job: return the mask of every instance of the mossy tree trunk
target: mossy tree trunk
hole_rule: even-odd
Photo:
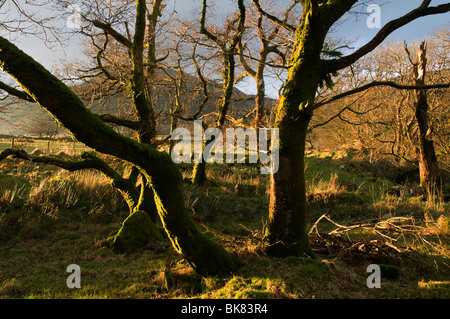
[[[283,94],[278,105],[275,122],[275,127],[279,129],[279,171],[271,176],[271,183],[269,221],[266,231],[267,244],[265,249],[269,255],[282,257],[292,255],[297,256],[312,255],[307,228],[307,220],[304,154],[309,123],[313,114],[312,109],[317,89],[323,77],[320,55],[328,29],[334,21],[325,9],[308,5],[304,5],[303,20],[296,30],[296,40],[289,64],[289,71]],[[345,12],[350,7],[344,7]]]
[[[256,83],[255,109],[251,112],[255,112],[254,124],[253,126],[256,131],[262,127],[262,120],[265,114],[265,101],[266,97],[265,90],[265,85],[264,72],[266,64],[267,57],[270,51],[269,40],[264,38],[261,39],[262,44],[262,48],[259,55],[258,64],[256,70],[251,69],[244,59],[243,45],[240,42],[239,49],[239,57],[240,63],[246,72],[246,74],[254,78]],[[261,16],[257,23],[260,28],[262,21]],[[257,152],[257,162],[260,162],[259,152]],[[259,137],[257,134],[257,144],[259,150]]]
[[[176,251],[199,273],[203,275],[211,275],[229,272],[237,266],[236,259],[218,244],[204,236],[196,226],[186,208],[184,200],[183,180],[178,168],[167,153],[157,151],[146,143],[140,143],[117,133],[86,108],[81,100],[65,85],[37,62],[3,37],[0,37],[0,63],[2,70],[8,73],[41,107],[45,109],[70,132],[75,139],[100,152],[114,156],[134,164],[146,178],[154,193],[154,197],[160,219],[168,237]]]
[[[194,163],[193,169],[191,177],[191,183],[195,185],[201,186],[205,184],[207,180],[206,169],[206,163],[204,159],[200,162],[198,162]]]

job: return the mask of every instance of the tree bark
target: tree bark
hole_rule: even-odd
[[[304,155],[307,129],[312,114],[305,110],[298,116],[296,120],[287,118],[275,126],[279,129],[280,138],[279,171],[271,176],[271,185],[269,215],[269,223],[265,233],[267,240],[266,251],[269,255],[279,257],[313,255],[309,242],[307,226],[307,216]]]
[[[434,187],[440,175],[439,168],[433,141],[431,138],[431,130],[429,127],[428,113],[429,107],[427,100],[427,94],[425,89],[419,89],[415,91],[415,116],[418,124],[419,134],[419,160],[420,186],[430,190]],[[427,66],[426,51],[426,46],[425,42],[422,42],[419,48],[416,60],[414,64],[414,79],[415,85],[425,86],[426,64]]]
[[[311,255],[312,252],[307,234],[307,221],[304,155],[307,129],[312,115],[312,107],[314,100],[314,96],[320,80],[318,73],[322,46],[324,34],[315,34],[309,24],[312,20],[304,21],[305,28],[300,25],[291,60],[289,61],[290,67],[283,94],[278,105],[275,123],[275,127],[279,129],[279,171],[271,176],[271,183],[269,221],[266,231],[267,244],[266,251],[269,255],[280,257]]]
[[[279,128],[279,171],[271,176],[271,183],[269,221],[266,230],[266,243],[265,250],[270,255],[279,257],[312,255],[307,228],[307,213],[304,156],[308,126],[312,116],[315,97],[319,84],[326,74],[323,63],[320,57],[324,42],[329,29],[336,20],[349,10],[355,1],[336,2],[318,7],[302,3],[304,11],[302,20],[296,30],[296,39],[290,59],[288,63],[289,69],[283,92],[278,105],[274,128]]]
[[[201,186],[204,185],[207,180],[206,171],[206,163],[203,158],[202,162],[194,163],[193,169],[191,177],[191,183],[197,185]]]

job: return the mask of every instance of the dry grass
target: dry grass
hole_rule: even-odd
[[[124,218],[120,195],[98,174],[88,172],[72,174],[56,170],[50,172],[43,168],[21,168],[1,174],[0,200],[0,298],[417,298],[448,297],[450,217],[448,213],[449,204],[436,197],[428,202],[418,198],[398,198],[385,194],[390,184],[383,180],[368,178],[364,172],[340,169],[342,162],[327,158],[310,158],[307,174],[311,228],[324,212],[328,218],[322,217],[311,234],[311,242],[317,255],[315,259],[292,257],[280,259],[266,256],[263,249],[264,232],[268,214],[268,176],[260,176],[255,166],[208,165],[209,182],[201,188],[186,183],[186,201],[201,229],[239,257],[244,266],[231,276],[202,278],[191,273],[187,265],[173,256],[171,270],[175,278],[171,287],[167,287],[164,271],[167,266],[169,243],[163,243],[160,251],[144,250],[131,254],[117,254],[104,245],[104,239],[116,230]],[[367,266],[383,253],[387,264],[398,261],[400,279],[383,281],[381,290],[367,289]],[[82,289],[70,290],[65,287],[65,266],[77,262],[82,268]],[[184,177],[190,177],[191,167],[185,166]]]

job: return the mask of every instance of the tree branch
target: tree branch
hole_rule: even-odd
[[[287,62],[285,53],[281,52],[278,48],[278,47],[273,46],[269,46],[268,51],[270,53],[274,53],[278,55],[282,60],[283,64],[282,66],[286,65]]]
[[[137,142],[116,132],[88,109],[77,95],[72,92],[68,87],[32,58],[0,35],[0,63],[1,69],[11,75],[24,90],[43,108],[52,114],[72,135],[75,139],[100,152],[116,156],[125,160],[138,162],[141,166],[149,166],[148,160],[157,160],[161,158],[160,152]],[[155,170],[149,169],[152,173]]]
[[[319,127],[325,126],[333,120],[341,116],[346,110],[350,110],[353,111],[351,108],[351,106],[357,102],[362,97],[358,97],[355,101],[351,102],[350,104],[346,106],[341,108],[336,114],[330,117],[326,120],[323,122],[313,125],[307,129],[310,132]],[[373,110],[379,107],[380,106],[377,106],[367,111],[366,113],[368,113]]]
[[[270,20],[276,24],[288,30],[288,31],[295,32],[296,28],[285,21],[283,21],[272,15],[263,10],[260,5],[259,0],[253,0],[253,2],[255,6],[259,13],[263,15]]]
[[[30,154],[23,150],[10,148],[3,150],[0,154],[0,161],[12,155],[15,158],[17,158],[30,161],[35,163],[39,163],[56,166],[69,171],[72,172],[85,169],[96,169],[100,171],[105,175],[110,178],[116,180],[123,179],[120,175],[109,167],[105,162],[96,157],[92,154],[85,152],[81,155],[82,159],[78,161],[74,160],[57,158],[57,157],[42,156],[38,156]]]
[[[14,96],[22,100],[24,100],[30,102],[35,102],[33,98],[25,92],[17,89],[8,85],[5,83],[0,81],[0,89],[3,90],[9,94]]]
[[[202,8],[200,24],[200,33],[203,34],[209,39],[220,45],[219,42],[218,38],[208,30],[207,29],[205,23],[206,25],[206,17],[207,1],[205,0],[203,0],[203,4]]]
[[[430,15],[444,13],[450,11],[450,4],[445,4],[432,7],[427,7],[431,1],[424,1],[422,5],[403,16],[388,23],[376,34],[374,38],[365,45],[353,53],[347,56],[345,56],[339,59],[324,61],[326,67],[327,73],[335,72],[351,65],[359,59],[373,50],[387,38],[394,31],[418,18]]]
[[[96,115],[104,122],[114,124],[125,127],[135,130],[139,129],[140,123],[136,121],[130,120],[125,119],[113,116],[114,115],[106,114],[98,114],[100,115]]]
[[[131,41],[126,37],[121,34],[112,28],[110,24],[107,24],[102,22],[98,20],[93,20],[92,22],[94,26],[101,29],[105,32],[110,35],[114,38],[120,43],[127,47],[127,48],[131,49],[132,45],[133,45]]]
[[[422,90],[431,89],[448,88],[450,87],[450,83],[445,84],[423,85],[417,86],[419,85],[401,85],[396,83],[392,81],[373,81],[373,82],[346,92],[339,94],[328,99],[314,104],[313,109],[317,109],[322,106],[351,95],[361,92],[374,87],[383,86],[388,86],[396,89],[403,90]]]
[[[114,170],[105,162],[96,156],[91,152],[83,152],[81,155],[82,160],[63,159],[55,157],[43,156],[37,156],[29,154],[23,150],[17,149],[5,149],[0,154],[0,162],[9,156],[11,156],[24,160],[30,161],[34,163],[38,163],[55,166],[71,172],[88,169],[97,170],[110,180],[111,184],[124,194],[127,201],[131,199],[134,204],[138,204],[139,193],[133,184],[135,184],[134,175],[131,173],[129,178],[124,178]]]

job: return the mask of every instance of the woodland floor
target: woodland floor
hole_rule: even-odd
[[[307,177],[311,244],[316,254],[316,258],[270,258],[261,250],[264,228],[268,214],[268,176],[260,175],[255,165],[208,165],[208,184],[201,188],[186,183],[186,203],[191,208],[198,226],[239,257],[244,266],[228,277],[201,278],[175,257],[168,260],[170,248],[167,242],[127,254],[117,254],[105,245],[107,237],[115,233],[128,214],[119,194],[94,172],[67,173],[56,169],[9,159],[0,164],[0,298],[68,298],[255,298],[259,299],[274,298],[348,298],[369,299],[450,298],[450,206],[444,185],[428,199],[414,191],[417,173],[414,169],[396,168],[383,162],[370,163],[337,153],[315,152],[307,156]],[[66,267],[74,263],[81,267],[81,289],[68,289]],[[367,266],[377,264],[382,268],[381,289],[367,288]],[[172,272],[173,283],[167,287],[164,270]],[[185,164],[182,169],[187,181],[192,168]]]

